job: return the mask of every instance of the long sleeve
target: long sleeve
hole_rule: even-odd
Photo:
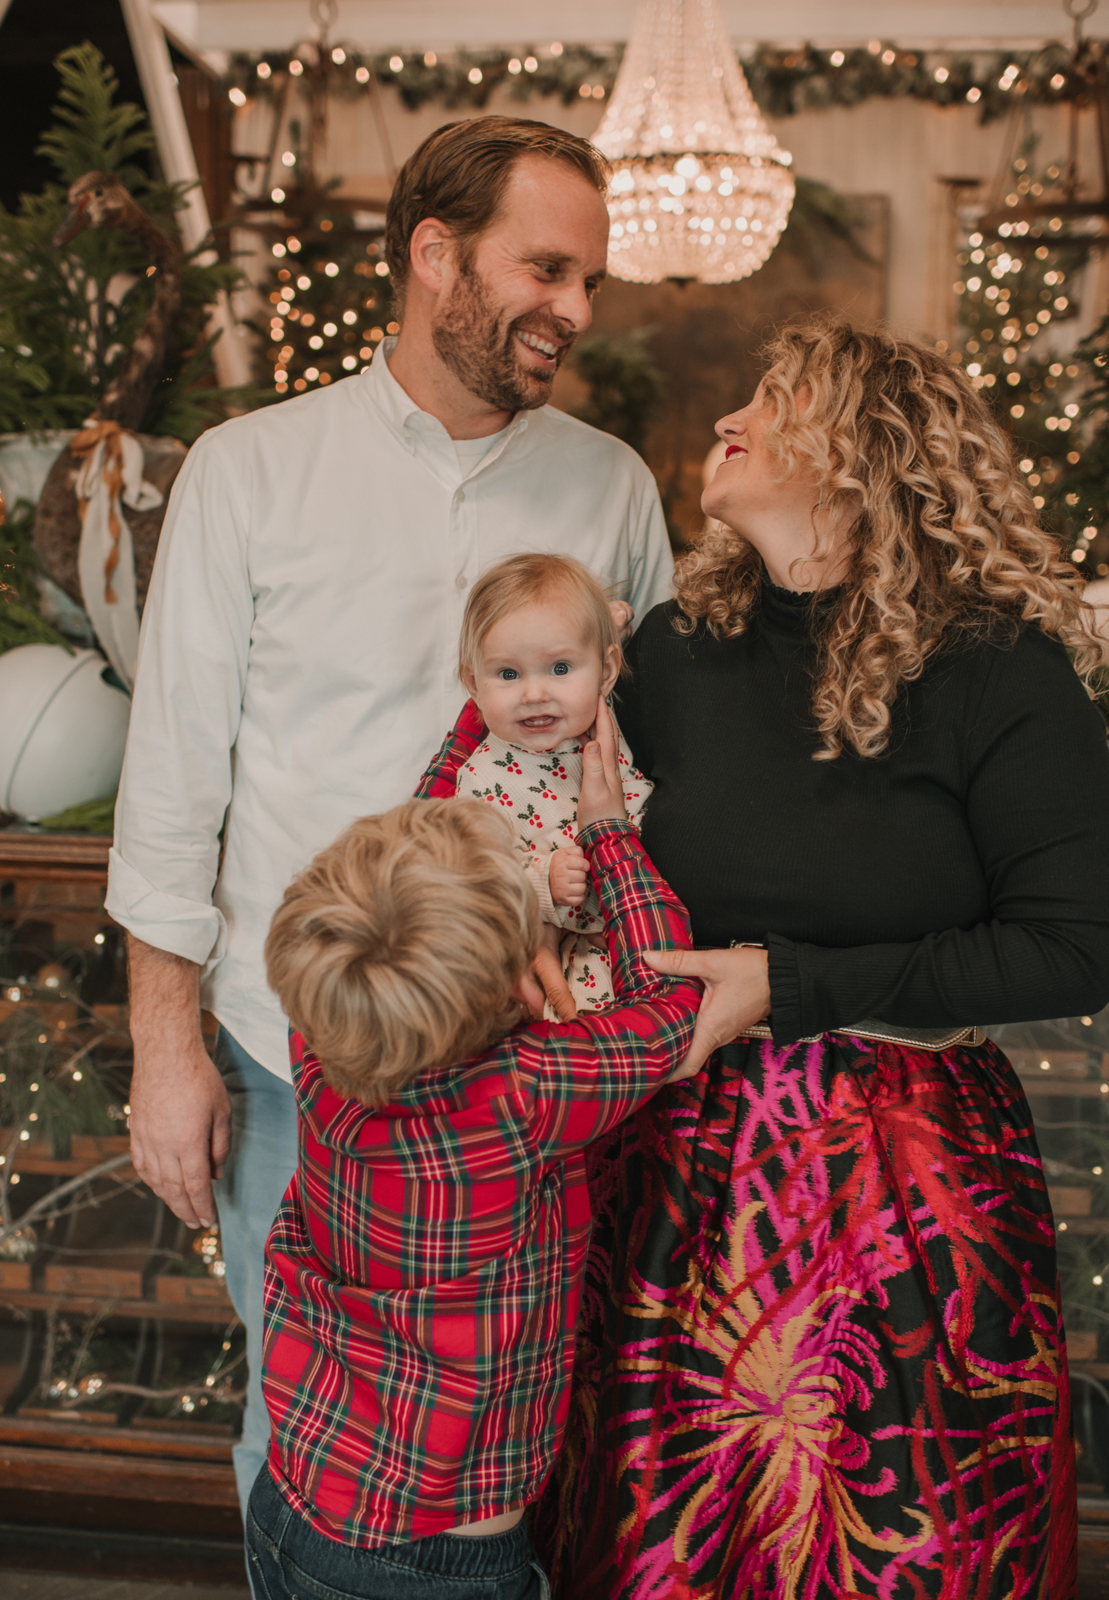
[[[415,791],[415,798],[451,798],[455,796],[458,770],[481,742],[486,732],[484,720],[474,700],[467,698],[454,725],[424,772]]]
[[[572,908],[554,905],[551,894],[549,877],[553,851],[527,853],[525,861],[525,870],[538,897],[541,919],[548,924],[563,927],[570,925],[569,913]]]
[[[690,948],[688,914],[654,868],[629,823],[602,822],[586,826],[579,837],[591,860],[592,878],[603,905],[616,1004],[600,1013],[581,1013],[573,1024],[542,1024],[514,1033],[504,1048],[515,1053],[515,1068],[533,1137],[544,1161],[558,1160],[580,1149],[623,1119],[667,1080],[689,1046],[702,991],[699,981],[663,978],[642,960],[644,950]]]
[[[1109,852],[1103,820],[1109,811],[1109,759],[1103,726],[1059,645],[1029,628],[1014,649],[991,652],[977,714],[963,732],[967,771],[964,812],[987,885],[990,917],[970,926],[945,928],[915,940],[831,948],[793,941],[772,932],[768,938],[774,1038],[778,1043],[868,1018],[915,1026],[1015,1021],[1096,1011],[1109,999]]]
[[[232,753],[239,727],[255,607],[247,561],[249,485],[241,472],[228,472],[226,454],[203,439],[192,449],[172,490],[142,627],[128,743],[119,792],[106,907],[114,919],[147,943],[200,964],[221,956],[225,931],[224,917],[211,902],[219,858],[219,836],[232,789]]]

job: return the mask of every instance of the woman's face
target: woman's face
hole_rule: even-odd
[[[815,477],[801,473],[785,479],[780,463],[767,446],[765,437],[774,412],[767,396],[764,381],[760,383],[749,405],[721,419],[714,429],[726,447],[726,456],[703,493],[701,503],[704,513],[723,522],[735,531],[752,538],[766,518],[778,518],[785,512],[798,510],[809,516],[817,501],[818,488]]]
[[[778,458],[771,451],[765,439],[775,412],[761,381],[749,405],[719,420],[715,430],[726,447],[726,455],[702,494],[701,505],[707,517],[715,518],[746,538],[761,554],[773,582],[789,588],[822,587],[839,580],[847,549],[844,534],[836,539],[828,561],[817,563],[811,561],[817,542],[820,482],[814,470],[801,465],[787,477]]]

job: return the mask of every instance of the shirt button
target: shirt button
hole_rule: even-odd
[[[461,575],[456,576],[455,584],[457,589],[461,591],[467,587],[468,581],[465,575]]]
[[[465,491],[460,487],[456,492],[455,498],[457,503],[461,503],[465,501]]]

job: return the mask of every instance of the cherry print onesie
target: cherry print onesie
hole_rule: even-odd
[[[596,891],[591,882],[581,907],[553,905],[549,885],[549,871],[553,851],[576,842],[578,801],[582,776],[584,739],[569,739],[550,752],[532,752],[488,733],[458,771],[455,793],[504,807],[513,822],[524,864],[538,895],[543,921],[566,929],[560,948],[563,971],[579,1010],[595,1010],[614,1002],[608,956],[589,936],[603,934],[604,922]],[[618,753],[629,822],[638,830],[653,785],[634,766],[628,746],[621,735]],[[547,1020],[559,1020],[548,1004]]]

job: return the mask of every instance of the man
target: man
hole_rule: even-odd
[[[106,904],[129,934],[135,1071],[131,1094],[131,1137],[138,1173],[190,1227],[210,1226],[218,1208],[230,1296],[248,1331],[249,1400],[235,1466],[243,1506],[264,1457],[269,1427],[260,1391],[263,1245],[297,1157],[285,1018],[267,985],[261,951],[272,914],[290,878],[356,816],[385,810],[406,797],[454,720],[462,698],[454,663],[467,588],[489,564],[520,550],[555,550],[578,556],[641,615],[670,592],[671,559],[656,489],[642,461],[622,443],[546,407],[557,368],[591,319],[590,301],[604,275],[608,225],[603,162],[585,141],[538,123],[489,116],[439,129],[404,166],[390,204],[385,245],[403,328],[367,371],[324,390],[223,424],[195,444],[173,490],[146,612]],[[214,1066],[200,1037],[201,1000],[221,1023]]]

